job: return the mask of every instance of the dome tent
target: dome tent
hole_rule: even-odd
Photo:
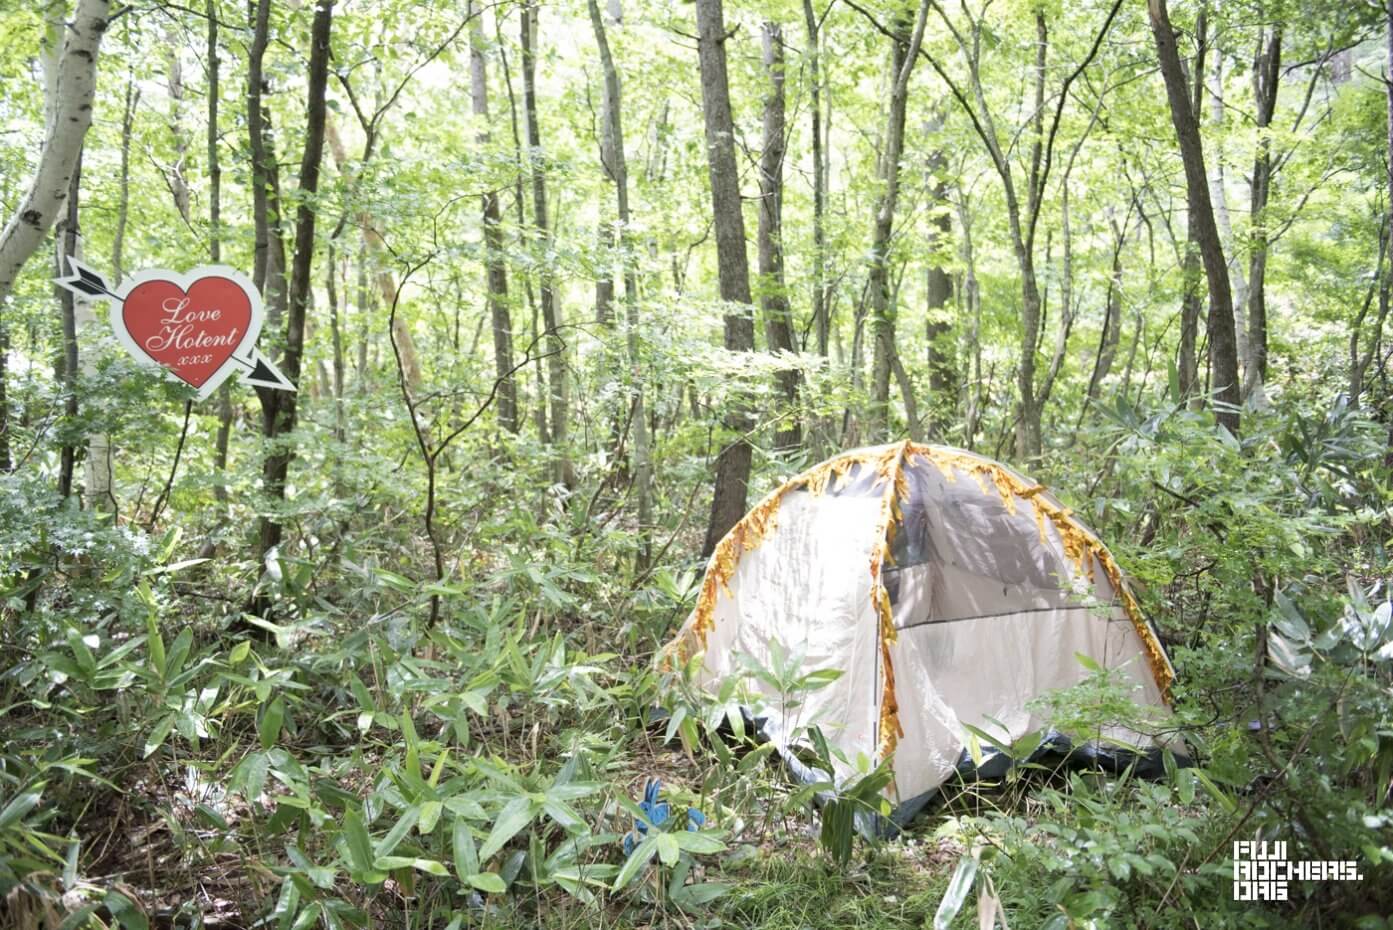
[[[1077,683],[1090,672],[1085,663],[1117,670],[1138,704],[1166,708],[1173,669],[1107,548],[1044,488],[994,461],[958,449],[905,442],[843,453],[795,477],[764,498],[719,542],[710,559],[694,610],[662,655],[668,667],[693,661],[697,685],[715,691],[728,677],[745,675],[747,660],[766,668],[779,652],[801,656],[803,673],[834,668],[843,672],[832,683],[789,702],[760,682],[762,730],[782,751],[802,727],[816,724],[846,759],[893,760],[894,780],[887,791],[902,823],[965,765],[970,726],[1011,742],[1045,724],[1027,705],[1034,697]],[[1151,750],[1149,737],[1116,726],[1099,734],[1105,743]],[[855,769],[838,763],[841,778]]]

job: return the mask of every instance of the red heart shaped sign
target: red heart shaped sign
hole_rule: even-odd
[[[198,390],[198,397],[206,397],[239,366],[247,369],[263,319],[259,294],[244,276],[230,268],[207,266],[182,274],[160,269],[145,270],[124,283],[121,306],[111,316],[117,336],[138,360],[159,365],[175,377]]]

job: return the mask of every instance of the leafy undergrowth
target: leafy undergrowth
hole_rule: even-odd
[[[1385,926],[1393,848],[1388,794],[1393,762],[1393,612],[1380,578],[1379,515],[1353,498],[1365,427],[1336,410],[1316,439],[1279,421],[1238,443],[1175,408],[1152,417],[1119,418],[1115,482],[1160,491],[1142,501],[1100,494],[1099,525],[1140,511],[1146,547],[1130,554],[1163,617],[1179,672],[1174,718],[1150,724],[1199,762],[1152,781],[1075,772],[1028,761],[1042,733],[998,745],[985,730],[969,749],[1003,751],[1021,763],[999,782],[958,787],[895,842],[866,844],[851,834],[856,813],[873,813],[890,772],[853,759],[858,775],[840,785],[797,785],[741,721],[739,683],[708,697],[653,664],[653,650],[690,606],[696,573],[631,572],[632,542],[620,524],[590,536],[559,507],[547,521],[518,508],[480,526],[452,581],[425,586],[385,567],[423,558],[408,535],[344,532],[344,513],[305,517],[304,531],[340,542],[280,555],[261,581],[274,623],[241,612],[249,566],[201,559],[177,529],[155,537],[60,505],[46,488],[11,477],[0,500],[5,599],[0,605],[5,671],[0,676],[0,926],[21,928],[154,927],[340,928],[823,927],[1178,927]],[[1291,901],[1259,907],[1231,899],[1234,839],[1290,840],[1297,857],[1358,862],[1364,881],[1293,883]],[[1100,668],[1076,688],[1045,697],[1038,718],[1084,737],[1117,722],[1147,726]],[[786,699],[828,683],[836,672],[804,669],[795,654],[749,673]],[[1322,536],[1369,546],[1363,562],[1336,558]],[[829,769],[831,752],[815,727],[805,734],[811,757]]]
[[[907,855],[877,857],[845,874],[818,856],[805,797],[797,802],[764,751],[745,752],[730,766],[663,744],[663,733],[642,723],[659,685],[654,675],[610,653],[579,653],[561,636],[533,635],[523,614],[509,619],[496,610],[461,616],[429,630],[385,617],[358,627],[310,622],[257,628],[239,638],[186,627],[166,642],[163,611],[188,605],[169,595],[174,572],[141,567],[133,592],[149,623],[136,635],[114,622],[60,635],[49,649],[34,651],[6,678],[11,694],[27,695],[7,708],[6,780],[11,786],[1,818],[8,919],[16,926],[80,925],[80,915],[130,928],[167,925],[278,926],[647,926],[670,919],[730,920],[742,925],[837,926],[858,913],[879,926],[915,926],[917,904],[944,878]],[[648,786],[665,810],[637,806]],[[695,818],[666,816],[667,809],[697,811]]]

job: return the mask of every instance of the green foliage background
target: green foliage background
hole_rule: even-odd
[[[1289,64],[1270,141],[1286,157],[1266,222],[1283,229],[1268,262],[1271,374],[1235,437],[1176,382],[1186,194],[1143,5],[1126,3],[1063,113],[1056,157],[1070,157],[1071,271],[1063,267],[1062,183],[1046,188],[1039,263],[1047,300],[1041,364],[1055,342],[1064,274],[1077,303],[1037,458],[1014,463],[1054,488],[1109,544],[1138,584],[1177,666],[1175,726],[1200,763],[1152,783],[1022,765],[999,784],[959,787],[896,844],[851,844],[850,814],[873,809],[884,772],[868,771],[821,810],[726,713],[739,694],[700,696],[653,670],[652,655],[691,608],[723,411],[742,400],[758,411],[750,500],[842,446],[904,438],[911,427],[897,398],[884,436],[850,430],[868,401],[852,357],[877,194],[889,42],[847,3],[818,4],[828,159],[827,255],[834,321],[828,358],[808,349],[813,266],[809,63],[801,3],[728,2],[728,51],[748,229],[755,230],[764,20],[785,26],[789,112],[783,239],[804,386],[796,408],[784,407],[773,378],[788,358],[723,350],[691,7],[633,0],[608,31],[621,70],[634,214],[628,255],[600,243],[613,192],[598,162],[599,68],[583,6],[542,4],[538,101],[555,239],[549,249],[516,216],[517,4],[488,11],[493,141],[481,145],[467,107],[469,56],[462,3],[353,0],[335,12],[329,115],[353,163],[325,163],[306,361],[287,500],[262,494],[259,413],[251,390],[235,385],[230,467],[214,468],[215,402],[194,407],[177,465],[185,393],[124,357],[101,323],[82,333],[77,417],[64,416],[52,247],[30,261],[4,314],[13,469],[0,484],[0,923],[20,927],[841,927],[964,926],[999,906],[1013,927],[1386,927],[1393,908],[1393,636],[1388,609],[1389,451],[1387,348],[1374,324],[1389,272],[1376,260],[1389,200],[1383,14],[1368,7],[1239,3],[1208,11],[1223,67],[1224,118],[1202,120],[1207,155],[1227,172],[1235,254],[1244,266],[1251,239],[1244,180],[1258,146],[1250,112],[1251,50],[1264,26],[1284,29]],[[891,261],[898,350],[937,440],[1013,460],[1021,295],[1000,183],[970,125],[930,68],[915,71]],[[83,155],[81,230],[86,261],[110,273],[118,218],[126,214],[123,269],[201,264],[216,234],[228,265],[251,267],[253,239],[245,100],[246,9],[221,0],[223,227],[208,226],[202,12],[160,2],[123,8],[102,45],[97,112]],[[440,456],[437,525],[447,576],[437,581],[421,517],[427,479],[400,391],[377,274],[390,273],[423,370],[421,428],[438,439],[467,418],[493,387],[478,195],[502,190],[514,334],[520,348],[540,334],[530,292],[546,267],[558,282],[573,419],[568,449],[544,442],[534,419],[546,396],[539,362],[518,373],[526,427],[511,435],[488,412]],[[985,101],[1019,139],[1040,10],[1050,21],[1052,87],[1084,55],[1108,5],[1006,1],[979,8]],[[32,173],[45,121],[39,50],[44,8],[0,4],[0,204],[14,205]],[[1287,838],[1302,857],[1358,860],[1362,883],[1296,883],[1286,905],[1232,902],[1231,841]],[[299,160],[311,4],[276,4],[267,91],[280,160]],[[60,448],[102,433],[114,446],[116,514],[54,491]],[[594,322],[594,280],[629,262],[638,269],[638,363],[629,362],[625,330]],[[1102,675],[1046,705],[1058,726],[1085,734],[1129,711]],[[952,387],[931,391],[925,270],[949,270]],[[1122,225],[1121,344],[1096,403],[1086,401],[1112,273],[1113,221]],[[655,823],[630,859],[621,850],[648,778],[662,777],[665,799],[706,813],[702,831]],[[627,410],[641,389],[653,438],[653,522],[639,526]],[[334,277],[347,360],[345,391],[335,397],[327,279]],[[354,106],[379,107],[401,85],[367,165]],[[262,563],[251,527],[267,513],[286,523],[287,541]],[[1376,349],[1360,395],[1349,396],[1352,333]],[[952,34],[934,25],[924,49],[961,78]],[[773,448],[780,417],[806,425],[803,448]],[[368,214],[387,245],[382,257],[366,249],[356,218]],[[969,231],[981,319],[963,299]],[[122,204],[122,124],[127,98],[135,101]],[[192,192],[187,222],[169,194],[176,171]],[[768,671],[795,692],[817,685],[789,668]],[[1190,36],[1199,7],[1178,2],[1171,17]],[[563,451],[576,469],[572,486],[554,480]],[[934,240],[932,223],[947,212],[954,234]],[[185,76],[182,100],[169,90],[175,60]],[[254,593],[272,609],[248,620]],[[286,170],[286,214],[299,201]],[[670,726],[647,720],[664,701]],[[884,22],[896,3],[867,5]]]

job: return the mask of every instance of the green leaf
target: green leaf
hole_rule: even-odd
[[[427,782],[432,788],[437,787],[443,774],[449,754],[448,748],[438,755]]]
[[[1272,611],[1272,624],[1287,638],[1298,643],[1307,643],[1311,637],[1310,627],[1296,605],[1281,589],[1274,592],[1274,603],[1276,609]]]
[[[334,887],[335,870],[328,867],[316,866],[296,845],[287,845],[286,852],[293,864],[319,889],[329,890]]]
[[[1225,446],[1231,450],[1236,452],[1241,450],[1240,444],[1230,431],[1222,424],[1218,424],[1217,429],[1218,437]]]
[[[91,647],[99,645],[99,637],[93,634],[86,638],[73,628],[68,628],[66,638],[82,671],[89,675],[96,670],[96,660]],[[88,645],[87,638],[92,639],[92,646]]]
[[[1195,777],[1212,797],[1229,813],[1234,813],[1237,809],[1237,803],[1214,782],[1210,776],[1201,768],[1193,768],[1193,772]]]
[[[299,900],[299,888],[288,875],[283,880],[277,902],[271,914],[280,930],[287,930],[298,908]]]
[[[499,875],[493,872],[486,872],[466,875],[466,880],[470,885],[479,890],[487,893],[502,894],[506,892],[507,886]]]
[[[263,792],[270,766],[270,760],[266,752],[255,752],[248,755],[234,770],[234,782],[241,787],[248,801],[256,801]]]
[[[207,804],[201,803],[195,807],[195,812],[207,824],[223,831],[229,831],[231,827],[222,814]]]
[[[147,644],[151,670],[162,679],[166,663],[166,652],[163,639],[160,631],[156,612],[152,609],[146,616],[147,634]]]
[[[58,930],[78,930],[89,926],[89,918],[99,909],[100,905],[96,903],[89,903],[69,913],[58,926]]]
[[[417,806],[412,806],[405,811],[387,834],[376,845],[373,850],[375,857],[389,856],[409,833],[418,821],[421,809]]]
[[[406,745],[406,752],[404,762],[404,767],[406,772],[417,779],[421,779],[421,773],[419,757],[419,741],[409,709],[403,709],[399,719]]]
[[[1268,654],[1272,662],[1280,671],[1294,678],[1305,679],[1311,675],[1312,656],[1300,643],[1292,641],[1274,630],[1269,630],[1267,638]]]
[[[1176,774],[1177,792],[1182,803],[1188,805],[1193,803],[1195,796],[1195,774],[1193,770],[1188,768],[1178,770]]]
[[[694,854],[713,854],[723,852],[726,848],[726,844],[710,832],[684,831],[674,833],[677,844],[684,850]]]
[[[435,859],[411,859],[411,868],[429,875],[427,876],[439,876],[443,878],[450,875],[450,870],[445,868],[443,862],[439,862]]]
[[[269,704],[265,706],[258,722],[258,736],[263,750],[270,750],[276,743],[283,723],[285,707],[283,699],[279,695]]]
[[[229,654],[228,659],[229,664],[234,666],[239,664],[246,660],[250,653],[251,649],[251,644],[250,640],[244,640],[233,647]]]
[[[454,821],[452,834],[454,859],[457,873],[462,880],[479,872],[479,860],[477,850],[470,825],[464,817],[457,816]]]
[[[660,860],[666,865],[671,866],[676,864],[680,856],[681,848],[674,834],[665,832],[657,834],[658,843],[657,847]]]
[[[118,891],[112,890],[106,893],[103,902],[125,930],[149,930],[149,922],[144,912],[135,901]]]
[[[399,574],[380,568],[373,568],[373,574],[377,580],[382,582],[387,586],[403,593],[414,593],[416,585],[409,579]]]
[[[375,869],[383,871],[389,871],[404,868],[410,868],[433,875],[444,877],[448,875],[448,871],[443,864],[435,860],[389,855],[376,857],[373,864]]]
[[[727,894],[733,886],[728,883],[712,882],[701,882],[696,884],[684,885],[672,890],[672,901],[682,907],[688,909],[697,909]]]
[[[978,861],[974,856],[968,854],[961,857],[933,919],[933,930],[947,930],[965,902],[977,873]]]
[[[1008,754],[1013,759],[1028,759],[1040,745],[1044,737],[1044,731],[1036,730],[1026,733],[1013,743]]]
[[[160,720],[146,741],[143,748],[143,756],[147,758],[157,751],[167,738],[175,725],[176,719],[176,714],[168,713]]]
[[[614,880],[613,890],[617,891],[626,886],[651,859],[657,851],[658,837],[663,834],[651,834],[634,850]]]
[[[480,851],[480,860],[487,861],[495,854],[511,839],[531,822],[541,807],[527,797],[518,797],[509,802],[502,810],[495,822],[492,830]]]
[[[35,790],[21,794],[11,800],[0,812],[0,830],[10,827],[17,823],[31,810],[38,804],[41,797],[41,790]]]
[[[443,804],[438,801],[428,801],[421,804],[418,825],[418,831],[422,836],[426,836],[433,832],[442,812]]]
[[[369,871],[373,868],[374,855],[370,837],[359,815],[353,811],[347,811],[344,817],[343,831],[348,852],[349,861],[354,870],[361,872]]]
[[[469,691],[461,692],[458,696],[468,709],[480,716],[486,716],[488,709],[485,692],[478,690],[471,690]]]
[[[969,729],[967,736],[967,740],[970,756],[975,766],[979,768],[983,765],[984,761],[983,753],[976,733]]]
[[[1005,738],[994,737],[983,730],[967,723],[961,724],[968,732],[1009,757],[1009,748],[1005,743]],[[981,764],[974,756],[974,762],[979,765]],[[978,748],[980,752],[980,743]]]
[[[586,824],[575,809],[560,801],[548,798],[543,805],[543,810],[550,818],[569,832],[576,832],[584,830]]]
[[[316,901],[311,903],[301,912],[292,925],[290,930],[308,930],[318,922],[321,915],[322,907],[320,903]]]
[[[361,710],[372,712],[378,709],[375,701],[370,692],[356,673],[351,673],[349,680],[350,687]]]
[[[62,878],[64,890],[70,890],[76,886],[78,873],[78,860],[81,844],[80,839],[75,835],[70,837],[69,844],[64,859],[64,866]]]
[[[191,628],[185,627],[178,635],[170,648],[163,672],[163,676],[166,681],[171,680],[181,672],[192,645],[193,635]]]
[[[767,757],[776,751],[777,747],[772,743],[763,743],[745,755],[737,765],[737,772],[750,772],[765,761]]]

